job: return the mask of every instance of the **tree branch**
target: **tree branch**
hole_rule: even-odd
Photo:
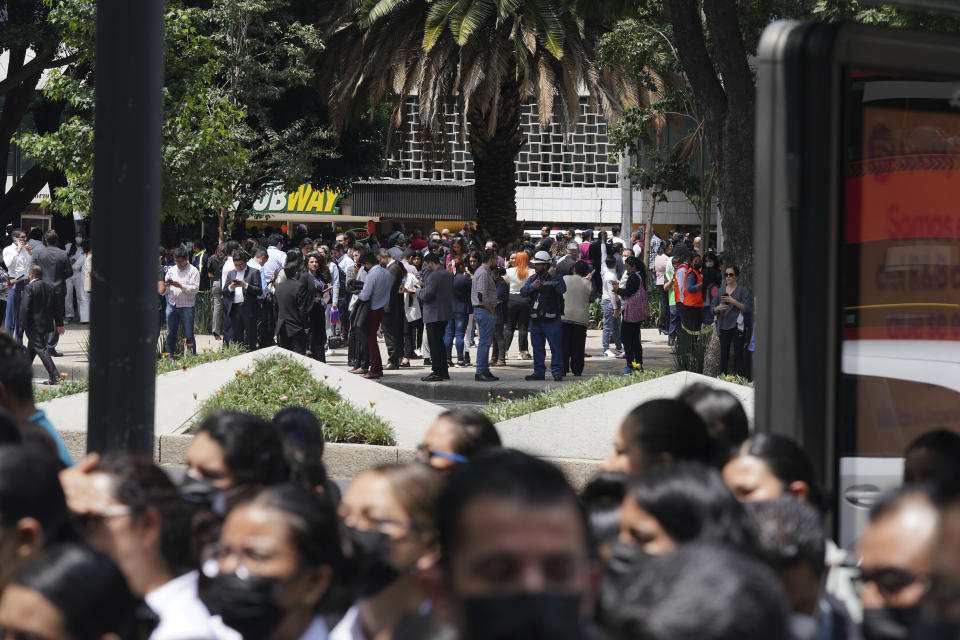
[[[746,100],[751,109],[754,102],[755,86],[753,76],[747,61],[747,54],[737,15],[737,9],[735,0],[710,0],[704,3],[704,13],[714,44],[715,58],[718,65],[731,109],[738,113]]]
[[[0,200],[0,226],[5,226],[9,223],[26,208],[41,189],[50,179],[52,173],[36,164],[22,176]]]
[[[666,4],[673,30],[679,58],[693,90],[705,113],[709,113],[721,120],[727,109],[727,100],[724,89],[716,75],[711,59],[707,51],[698,2],[694,0],[667,0]]]

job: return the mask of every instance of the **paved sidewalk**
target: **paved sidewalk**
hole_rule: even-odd
[[[501,379],[498,383],[482,383],[474,380],[475,366],[450,368],[451,381],[440,383],[422,383],[419,378],[431,372],[429,366],[424,367],[422,359],[413,360],[411,367],[393,371],[385,371],[384,384],[422,398],[448,404],[459,402],[470,403],[486,403],[490,394],[495,395],[530,395],[539,391],[602,374],[618,374],[624,369],[624,360],[602,357],[600,330],[589,330],[586,345],[587,358],[583,378],[569,376],[561,383],[554,383],[548,374],[545,382],[527,382],[523,378],[532,372],[532,361],[519,359],[519,351],[515,340],[507,358],[505,367],[491,367],[492,373]],[[68,374],[67,380],[84,379],[88,377],[89,366],[87,360],[88,325],[70,324],[57,347],[65,355],[54,359],[61,373]],[[675,365],[666,338],[655,329],[644,329],[641,336],[644,355],[644,364],[647,369],[674,369]],[[340,348],[327,358],[329,364],[346,368],[346,348]],[[216,348],[220,343],[208,335],[200,335],[196,337],[198,348]],[[46,380],[46,372],[37,358],[34,362],[34,377],[38,384]],[[382,358],[386,361],[386,348],[381,339],[380,346]],[[472,362],[476,362],[476,348],[469,349]],[[546,360],[549,372],[549,347]]]

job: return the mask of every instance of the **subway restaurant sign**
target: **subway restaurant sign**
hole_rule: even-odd
[[[277,185],[254,202],[253,209],[256,214],[273,215],[287,213],[311,213],[321,215],[336,215],[340,213],[339,201],[345,194],[338,190],[327,189],[321,190],[315,189],[309,184],[304,184],[294,191],[286,192],[281,185]]]

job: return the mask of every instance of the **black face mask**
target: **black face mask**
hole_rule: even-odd
[[[936,622],[922,623],[918,625],[910,637],[913,640],[960,640],[960,622],[950,621],[942,621]]]
[[[202,599],[212,614],[221,616],[224,623],[242,635],[245,640],[254,640],[268,637],[284,619],[286,612],[277,602],[277,592],[280,579],[260,576],[253,576],[244,580],[233,574],[221,574],[213,578],[207,591]]]
[[[358,597],[367,598],[375,595],[395,582],[402,574],[389,563],[392,541],[388,535],[375,530],[363,531],[350,527],[346,527],[347,536],[352,542],[355,548]]]
[[[579,640],[581,636],[579,610],[581,597],[576,595],[527,594],[471,598],[464,598],[463,603],[465,640]]]
[[[863,616],[862,632],[865,640],[909,640],[912,629],[917,626],[920,620],[920,608],[916,607],[898,608],[864,609]]]

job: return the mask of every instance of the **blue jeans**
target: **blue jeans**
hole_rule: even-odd
[[[608,350],[610,345],[610,338],[612,333],[614,344],[617,350],[621,349],[622,345],[620,329],[621,327],[621,319],[613,317],[614,309],[611,301],[607,300],[601,300],[601,307],[603,311],[602,345],[604,351]]]
[[[476,373],[489,373],[489,350],[492,342],[494,329],[496,321],[495,315],[490,313],[487,309],[477,306],[474,310],[474,323],[478,332],[478,342],[476,362]]]
[[[530,337],[532,345],[533,355],[534,375],[545,376],[545,341],[551,348],[551,373],[555,376],[564,376],[562,342],[562,323],[559,318],[551,321],[531,320],[530,327]]]
[[[195,307],[173,307],[168,303],[166,309],[166,322],[167,326],[166,347],[165,352],[171,355],[179,353],[179,345],[176,343],[178,331],[181,325],[184,337],[188,346],[195,355],[196,349],[194,334],[194,323]]]
[[[451,360],[451,352],[453,344],[456,343],[458,357],[458,361],[463,361],[464,357],[464,338],[467,324],[470,314],[466,313],[459,313],[455,312],[453,318],[448,321],[444,341],[448,360]]]
[[[679,324],[679,307],[675,305],[669,307],[670,318],[669,323],[669,335],[676,337],[677,331]]]
[[[22,292],[26,285],[26,282],[19,282],[14,288],[10,289],[7,301],[4,323],[4,330],[22,344],[23,329],[19,324],[19,320]]]

